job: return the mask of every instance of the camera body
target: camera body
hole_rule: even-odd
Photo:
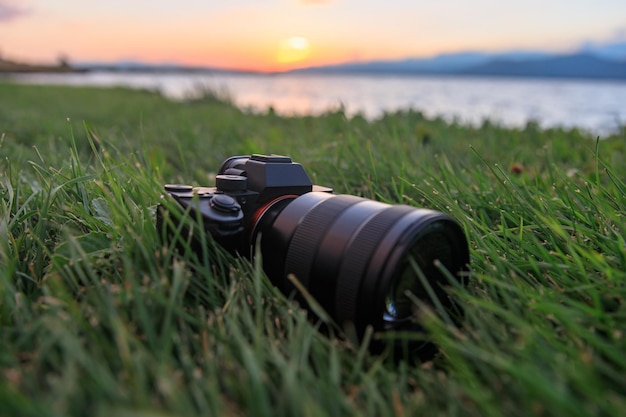
[[[438,211],[404,205],[391,205],[355,196],[333,194],[331,188],[314,185],[300,164],[293,162],[288,156],[255,154],[250,156],[237,156],[226,159],[217,173],[215,187],[196,187],[173,184],[165,185],[165,198],[173,199],[177,204],[160,204],[157,210],[157,226],[166,242],[184,240],[194,252],[200,253],[204,243],[189,225],[177,221],[185,218],[171,216],[168,208],[180,210],[199,222],[211,238],[232,254],[251,259],[259,249],[264,271],[271,282],[287,295],[293,294],[306,308],[306,301],[295,290],[294,277],[347,334],[355,334],[361,344],[371,327],[376,335],[369,341],[372,352],[389,347],[400,356],[409,352],[425,359],[433,352],[432,345],[427,339],[394,337],[413,332],[423,333],[419,310],[420,303],[444,308],[449,315],[462,315],[461,309],[448,294],[446,287],[466,284],[469,267],[469,246],[462,228],[452,217]]]
[[[260,229],[261,222],[266,223],[272,218],[271,214],[300,195],[313,191],[331,193],[333,189],[312,184],[303,167],[286,156],[254,154],[250,156],[233,156],[223,162],[215,179],[215,187],[197,187],[179,184],[166,184],[164,188],[166,193],[190,213],[191,218],[202,218],[202,223],[206,231],[210,233],[213,239],[232,254],[251,258],[256,238]],[[163,209],[160,205],[157,215],[157,228],[163,231]]]

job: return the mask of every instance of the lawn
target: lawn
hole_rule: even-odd
[[[371,122],[359,116],[347,118],[340,109],[317,117],[282,117],[271,112],[252,115],[209,93],[188,102],[173,102],[152,91],[20,85],[0,82],[0,415],[39,416],[81,415],[104,416],[269,415],[273,416],[386,415],[558,416],[621,415],[626,409],[626,168],[626,127],[617,135],[598,139],[578,130],[542,129],[533,122],[522,129],[506,128],[486,121],[477,127],[435,119],[407,110]],[[461,222],[469,241],[471,272],[468,287],[449,291],[466,312],[459,325],[427,309],[422,320],[441,350],[435,360],[414,364],[392,362],[386,355],[370,355],[366,348],[318,331],[325,317],[311,321],[305,312],[269,283],[258,263],[228,258],[214,268],[194,253],[176,254],[159,240],[153,217],[165,183],[212,185],[216,171],[227,156],[253,153],[283,153],[302,163],[314,182],[347,193],[395,204],[401,203],[444,211]]]

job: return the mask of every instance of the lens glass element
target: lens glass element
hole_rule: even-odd
[[[385,301],[385,322],[401,323],[414,318],[417,307],[413,300],[418,299],[428,303],[431,297],[429,294],[438,294],[441,285],[445,283],[445,278],[435,265],[435,260],[439,260],[446,268],[451,268],[453,264],[452,253],[452,247],[447,236],[443,233],[432,230],[437,228],[437,223],[432,223],[424,232],[423,236],[417,240],[408,252],[389,288]],[[419,275],[421,271],[427,283],[430,287],[431,291],[425,288]]]

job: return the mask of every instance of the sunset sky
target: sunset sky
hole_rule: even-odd
[[[626,41],[626,0],[529,0],[510,2],[499,0],[439,0],[435,1],[403,0],[145,0],[0,0],[0,56],[7,59],[49,62],[65,55],[71,62],[129,60],[139,60],[154,63],[173,63],[271,71],[304,66],[367,60],[430,56],[441,53],[468,50],[495,51],[512,49],[569,51],[586,42]]]

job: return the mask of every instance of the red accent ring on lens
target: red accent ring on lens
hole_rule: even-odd
[[[289,199],[293,200],[299,197],[299,195],[287,194],[278,197],[272,200],[265,204],[255,211],[253,215],[250,223],[251,227],[249,227],[250,233],[249,238],[249,242],[254,243],[252,240],[256,235],[256,231],[258,222],[269,209],[275,204],[281,201]]]

